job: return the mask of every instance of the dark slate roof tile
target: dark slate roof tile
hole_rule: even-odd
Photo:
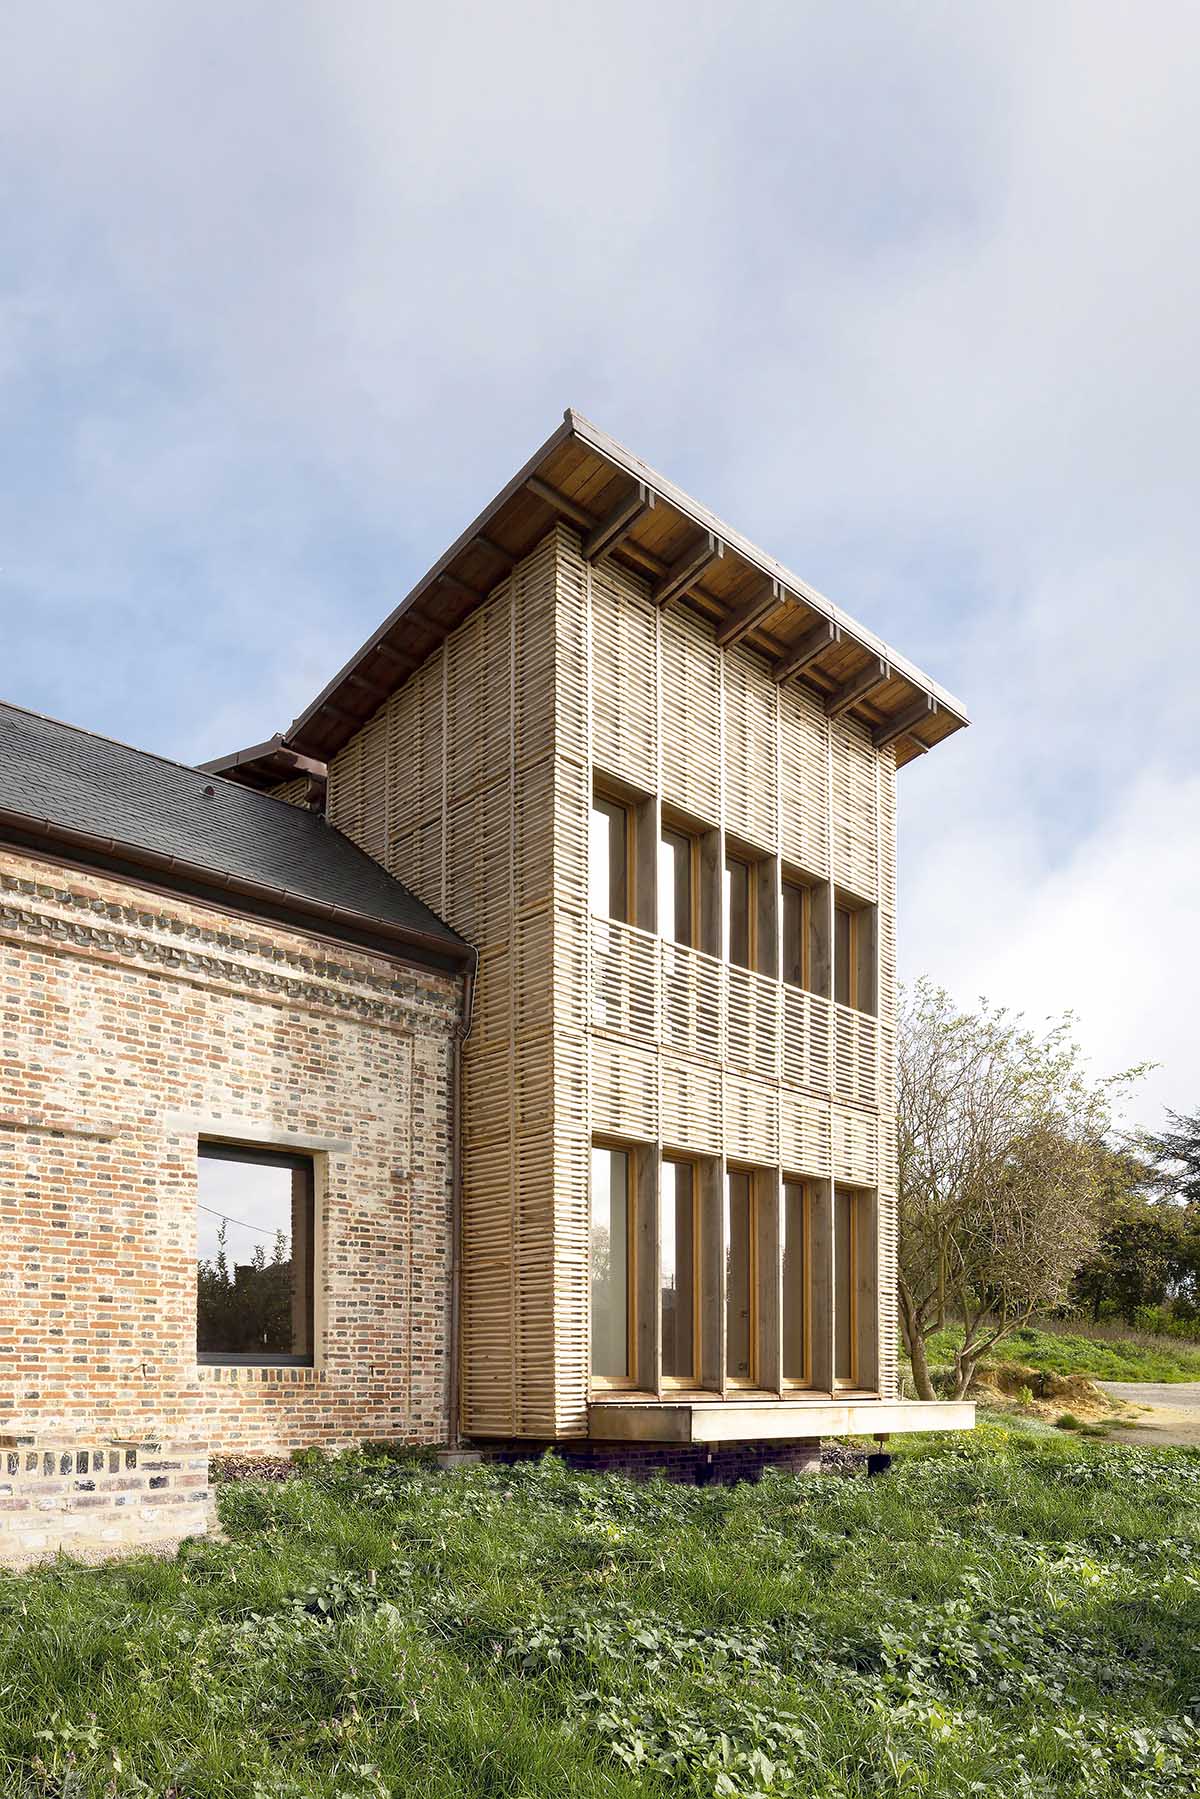
[[[336,906],[393,929],[425,933],[453,956],[467,947],[431,910],[323,818],[226,779],[188,767],[0,701],[0,810],[29,820],[31,833],[43,823],[113,841],[116,856],[121,848],[174,858],[197,879],[229,876],[321,906]]]

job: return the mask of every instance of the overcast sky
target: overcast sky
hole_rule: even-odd
[[[923,665],[967,703],[975,725],[902,775],[903,967],[1039,1015],[1072,1006],[1098,1069],[1155,1058],[1136,1112],[1200,1106],[1195,888],[1199,868],[1197,382],[1200,11],[1185,3],[766,4],[446,5],[46,2],[0,20],[0,694],[188,761],[230,750],[284,727],[573,404]]]

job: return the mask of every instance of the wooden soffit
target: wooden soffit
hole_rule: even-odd
[[[578,531],[587,560],[610,559],[647,582],[649,597],[659,604],[682,603],[708,620],[723,645],[743,643],[768,659],[780,683],[799,682],[819,697],[829,715],[858,717],[880,748],[894,745],[898,766],[920,755],[969,722],[962,704],[886,643],[587,420],[568,409],[562,423],[283,736],[287,748],[326,762],[380,706],[560,520]]]

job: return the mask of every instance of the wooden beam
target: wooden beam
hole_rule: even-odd
[[[592,562],[621,542],[640,518],[655,507],[655,496],[643,483],[638,483],[633,493],[621,501],[600,524],[594,526],[585,539],[582,548],[584,561]]]
[[[480,604],[486,599],[487,595],[454,575],[443,571],[438,578],[441,582],[473,603]]]
[[[913,755],[906,755],[905,760],[910,760],[919,755],[927,754],[931,746],[927,745],[921,740],[910,734],[908,734],[898,740],[900,746],[913,752]]]
[[[922,694],[918,699],[872,729],[872,741],[875,748],[880,749],[888,746],[902,736],[908,735],[915,726],[937,713],[937,705],[932,695]]]
[[[586,532],[596,527],[596,519],[591,513],[554,487],[537,476],[530,476],[525,483],[527,490],[561,513]]]
[[[716,633],[717,644],[721,647],[729,647],[742,639],[764,618],[785,600],[785,591],[777,580],[771,579],[768,584],[740,607],[730,614]]]
[[[773,669],[774,678],[778,682],[783,682],[802,671],[819,658],[826,650],[839,642],[841,637],[840,627],[832,620],[822,619],[776,662]]]
[[[503,562],[507,568],[511,569],[517,563],[518,558],[498,544],[492,539],[478,532],[473,539],[471,544],[480,546]]]
[[[593,530],[600,522],[595,515],[539,477],[531,476],[525,482],[526,489],[540,498],[585,532]],[[620,546],[622,554],[652,574],[660,577],[668,573],[668,565],[652,552],[633,541],[625,540]]]
[[[651,596],[656,605],[661,606],[687,592],[713,564],[724,556],[724,545],[713,533],[707,532],[702,543],[684,554],[655,585]]]
[[[862,670],[828,696],[825,705],[826,715],[831,718],[839,717],[853,706],[891,678],[891,667],[883,658],[873,656]]]

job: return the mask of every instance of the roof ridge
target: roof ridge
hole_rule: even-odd
[[[136,745],[112,736],[41,711],[0,697],[0,708],[23,715],[128,751],[133,754],[200,777],[206,782],[218,781],[230,788],[281,805],[290,804],[260,789],[251,788],[228,777]],[[293,812],[300,809],[289,807]]]

